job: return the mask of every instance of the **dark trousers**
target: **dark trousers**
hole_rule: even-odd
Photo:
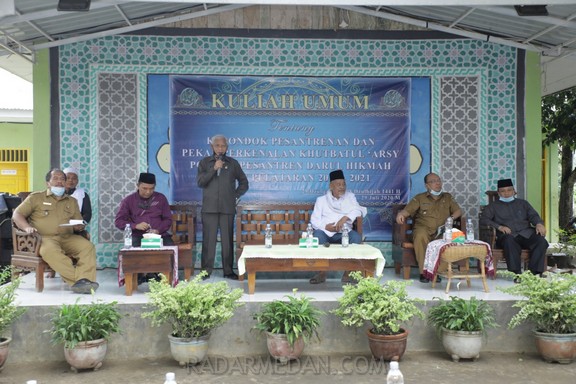
[[[534,233],[529,239],[522,236],[500,235],[497,240],[498,246],[503,249],[506,260],[508,270],[517,273],[521,273],[521,253],[522,249],[526,249],[530,250],[530,256],[528,268],[532,273],[537,274],[544,272],[545,268],[544,262],[545,260],[545,256],[548,246],[548,242],[544,237]]]
[[[201,268],[211,274],[214,267],[218,228],[220,230],[221,238],[222,258],[223,274],[228,275],[233,273],[234,252],[233,251],[233,240],[234,214],[210,213],[202,213],[203,234],[202,247],[202,253]]]

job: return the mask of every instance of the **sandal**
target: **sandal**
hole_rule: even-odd
[[[326,273],[324,272],[319,272],[309,280],[310,284],[317,284],[324,283],[326,280]]]

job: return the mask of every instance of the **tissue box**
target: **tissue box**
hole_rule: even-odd
[[[163,244],[162,238],[143,238],[141,242],[141,248],[160,248],[164,245]]]
[[[307,239],[305,238],[300,238],[299,241],[299,248],[307,248]],[[312,248],[318,248],[319,246],[319,240],[316,236],[315,238],[314,236],[312,244]]]

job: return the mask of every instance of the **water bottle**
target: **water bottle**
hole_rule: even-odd
[[[124,234],[124,249],[127,249],[132,248],[132,231],[129,223],[125,225]]]
[[[272,246],[272,232],[270,224],[268,224],[266,225],[265,234],[265,248],[271,248]]]
[[[446,220],[445,225],[444,240],[447,242],[452,242],[452,236],[453,220],[452,216],[449,216]]]
[[[469,241],[473,241],[474,239],[474,230],[473,223],[471,218],[469,218],[467,219],[466,230],[466,240]]]
[[[342,239],[341,241],[342,247],[348,247],[349,245],[349,232],[347,224],[344,224],[342,231]]]
[[[307,230],[307,234],[306,247],[308,248],[312,248],[313,244],[314,231],[312,226],[311,223],[308,223]]]
[[[173,372],[168,372],[165,377],[166,377],[164,384],[177,384],[175,380],[175,373]]]
[[[404,384],[403,375],[400,370],[399,367],[399,363],[396,361],[391,361],[389,366],[389,370],[387,375],[386,382],[388,384]]]

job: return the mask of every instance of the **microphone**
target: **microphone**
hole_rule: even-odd
[[[221,168],[217,169],[217,176],[220,176],[221,170]],[[219,160],[221,159],[221,155],[220,157],[219,155],[215,157],[217,159],[215,160]]]

